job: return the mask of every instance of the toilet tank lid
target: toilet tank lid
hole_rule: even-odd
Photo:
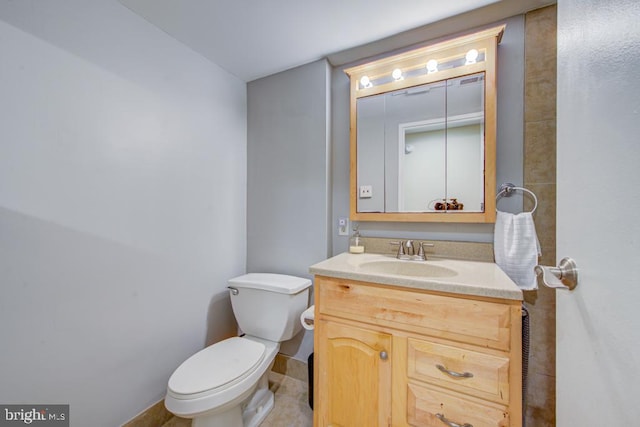
[[[229,285],[238,288],[248,288],[265,290],[273,292],[288,294],[296,294],[310,287],[312,283],[310,279],[287,275],[267,273],[250,273],[229,280]]]

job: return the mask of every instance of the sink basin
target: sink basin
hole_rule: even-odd
[[[449,268],[418,261],[384,260],[366,262],[359,264],[359,269],[364,273],[371,273],[395,275],[418,277],[449,277],[456,276],[457,272]]]

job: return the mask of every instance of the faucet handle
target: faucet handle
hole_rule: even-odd
[[[424,251],[424,247],[426,246],[428,247],[432,247],[436,246],[432,243],[423,242],[419,242],[419,248],[417,256],[426,261],[426,255]]]
[[[391,245],[397,245],[399,246],[397,254],[397,257],[403,256],[406,254],[404,245],[402,241],[393,241],[395,242],[390,242]]]

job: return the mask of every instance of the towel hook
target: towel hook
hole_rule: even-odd
[[[510,197],[516,189],[528,193],[533,197],[534,201],[534,206],[530,213],[534,213],[537,207],[538,203],[537,197],[532,191],[522,187],[515,186],[515,184],[507,182],[501,185],[498,193],[496,196],[496,201],[501,197]]]

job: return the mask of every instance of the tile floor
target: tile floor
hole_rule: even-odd
[[[292,377],[283,375],[272,371],[269,376],[270,389],[275,393],[275,405],[272,411],[261,425],[261,427],[313,427],[313,413],[308,404],[308,386],[306,381],[299,380]],[[191,420],[175,417],[173,417],[161,427],[191,427]]]

